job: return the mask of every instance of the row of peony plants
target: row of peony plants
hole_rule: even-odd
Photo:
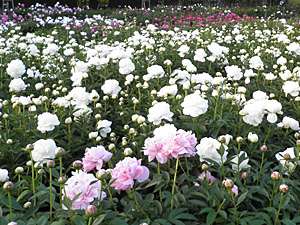
[[[165,30],[147,22],[144,27],[126,20],[115,26],[102,27],[105,19],[91,21],[78,30],[78,25],[83,22],[75,17],[67,19],[67,26],[58,24],[44,34],[40,31],[33,33],[22,33],[22,24],[2,34],[1,45],[0,90],[1,104],[1,159],[0,180],[3,184],[0,194],[1,224],[182,224],[297,224],[299,220],[299,118],[300,35],[297,26],[287,24],[285,20],[277,21],[263,20],[221,24],[206,23],[201,26],[173,26]],[[92,25],[98,28],[89,33],[86,29]]]

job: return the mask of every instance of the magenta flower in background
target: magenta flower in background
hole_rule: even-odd
[[[88,150],[85,154],[84,158],[82,159],[84,170],[84,172],[88,172],[96,168],[98,170],[102,169],[103,161],[105,162],[109,161],[112,156],[112,153],[108,152],[103,146],[96,146],[98,147],[93,147],[88,149]]]
[[[208,171],[204,172],[201,172],[203,173],[199,174],[198,178],[202,180],[204,180],[207,175],[207,179],[208,181],[210,186],[216,179],[213,175],[212,177],[211,173]],[[196,185],[194,186],[199,186],[199,184],[197,183],[193,183]]]
[[[126,157],[121,161],[118,162],[113,170],[111,174],[112,178],[112,180],[116,180],[110,185],[113,187],[118,190],[126,190],[132,188],[134,184],[134,179],[138,180],[138,182],[142,182],[149,178],[149,169],[145,166],[141,166],[141,160],[142,159],[138,160],[135,158]]]
[[[72,172],[73,176],[69,178],[65,184],[65,189],[67,198],[71,200],[78,194],[81,193],[79,197],[72,203],[72,210],[81,209],[85,210],[90,203],[96,198],[100,199],[101,182],[92,174],[88,174],[82,171],[79,171],[79,173],[75,172]],[[102,199],[106,197],[106,193],[102,191]],[[98,181],[96,182],[91,185],[92,181]],[[66,208],[63,204],[63,208],[66,209]],[[63,199],[65,196],[64,194]]]

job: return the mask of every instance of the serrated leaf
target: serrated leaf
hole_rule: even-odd
[[[209,225],[213,223],[216,218],[217,214],[215,211],[213,212],[208,213],[208,214],[206,218],[206,224]]]

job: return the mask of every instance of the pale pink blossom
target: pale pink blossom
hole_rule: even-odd
[[[112,153],[108,152],[103,146],[96,146],[98,147],[93,147],[89,149],[88,150],[85,154],[84,158],[82,159],[85,173],[86,172],[88,172],[96,168],[98,170],[100,170],[102,168],[103,162],[105,162],[109,161],[112,156]]]
[[[206,176],[209,183],[210,186],[216,179],[214,176],[213,177],[209,171],[205,171],[203,172],[200,174],[199,174],[198,178],[202,180],[206,179],[205,178]],[[193,183],[196,185],[194,186],[199,186],[199,184],[197,183]]]
[[[147,138],[145,141],[144,151],[144,155],[146,155],[148,156],[148,160],[149,162],[156,158],[159,163],[166,163],[168,158],[167,157],[162,151],[163,143],[164,142],[160,139],[154,138]]]
[[[132,188],[134,184],[134,182],[135,178],[138,182],[142,182],[149,178],[149,170],[146,166],[142,166],[141,164],[141,160],[142,159],[138,160],[135,158],[127,157],[123,159],[124,160],[118,162],[113,170],[111,174],[112,180],[114,180],[114,182],[110,185],[116,188],[114,189],[121,190],[126,190]]]
[[[85,210],[90,203],[94,201],[97,197],[99,200],[100,196],[101,184],[99,180],[92,174],[88,174],[82,171],[79,171],[79,173],[75,172],[71,173],[74,175],[70,178],[69,178],[65,184],[65,188],[66,196],[68,199],[72,200],[79,194],[80,194],[78,198],[74,201],[73,200],[71,208],[74,210],[78,209],[82,209]],[[102,199],[106,197],[106,193],[102,191]],[[91,182],[93,182],[96,181],[95,183],[91,184]],[[63,208],[66,209],[65,205]],[[65,195],[65,193],[63,197],[64,199]]]

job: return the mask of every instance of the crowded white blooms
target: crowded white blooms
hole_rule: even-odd
[[[157,94],[158,97],[163,97],[172,96],[174,97],[177,93],[178,89],[176,84],[169,86],[165,86],[161,88],[159,92]]]
[[[259,56],[255,56],[253,57],[249,60],[250,68],[258,70],[263,70],[264,66],[264,64],[260,57]]]
[[[210,164],[211,163],[205,159],[210,159],[216,162],[221,165],[223,161],[223,164],[227,159],[228,152],[227,151],[228,147],[226,145],[222,145],[222,147],[221,148],[221,143],[217,140],[213,138],[209,137],[205,137],[201,139],[200,143],[196,146],[197,152],[200,158],[200,162],[206,161],[206,162]],[[222,151],[222,155],[220,154]]]
[[[19,59],[15,59],[17,60],[13,60],[9,63],[7,68],[6,71],[8,74],[9,75],[13,78],[20,78],[26,71],[26,69],[24,63]]]
[[[99,120],[97,124],[97,128],[99,131],[101,136],[103,137],[107,137],[107,134],[111,132],[111,127],[110,127],[112,124],[112,122],[107,120],[100,120],[100,122]]]
[[[41,164],[46,163],[50,160],[55,158],[55,150],[57,147],[55,141],[51,139],[40,139],[33,144],[34,148],[32,151],[32,157],[34,161],[39,163]]]
[[[121,87],[119,86],[119,82],[117,80],[113,79],[110,79],[106,80],[104,84],[101,87],[101,88],[105,95],[106,94],[112,96],[112,95],[116,95],[121,91]]]
[[[154,125],[158,125],[161,123],[162,119],[165,119],[169,121],[172,121],[172,117],[174,113],[173,114],[170,110],[170,106],[168,103],[164,102],[158,102],[160,103],[156,103],[154,106],[149,109],[149,113],[147,117],[148,117],[149,122],[153,122]]]
[[[119,73],[125,75],[132,73],[135,69],[135,65],[132,61],[132,60],[128,58],[124,58],[119,61]]]
[[[300,44],[296,42],[292,42],[294,43],[289,44],[286,48],[288,51],[296,53],[298,55],[300,55]]]
[[[285,116],[282,121],[283,122],[278,123],[277,126],[279,127],[283,127],[287,129],[291,128],[292,130],[297,131],[300,129],[299,124],[300,123],[296,120],[292,118]]]
[[[38,125],[37,129],[43,133],[46,131],[52,131],[55,127],[56,126],[60,124],[59,120],[58,119],[57,115],[49,113],[50,112],[44,112],[38,116]]]
[[[1,169],[0,167],[0,182],[4,182],[9,179],[8,172],[9,171],[5,169]]]
[[[207,55],[204,49],[200,48],[201,49],[197,49],[195,52],[194,59],[196,61],[202,62],[205,62],[205,58]]]
[[[196,117],[203,114],[207,111],[208,107],[208,100],[205,99],[200,96],[199,92],[195,92],[195,93],[187,95],[184,99],[184,100],[181,104],[181,105],[183,108],[183,114],[185,115],[189,115],[193,117]]]
[[[9,85],[9,90],[12,92],[19,92],[25,90],[27,86],[26,85],[24,81],[20,78],[16,78],[12,80]]]
[[[286,96],[289,94],[294,97],[298,96],[299,94],[300,89],[299,84],[298,82],[292,81],[287,81],[283,84],[282,88]]]
[[[165,73],[163,68],[161,67],[163,66],[157,65],[153,65],[147,68],[148,75],[150,78],[150,79],[154,77],[163,77]]]

